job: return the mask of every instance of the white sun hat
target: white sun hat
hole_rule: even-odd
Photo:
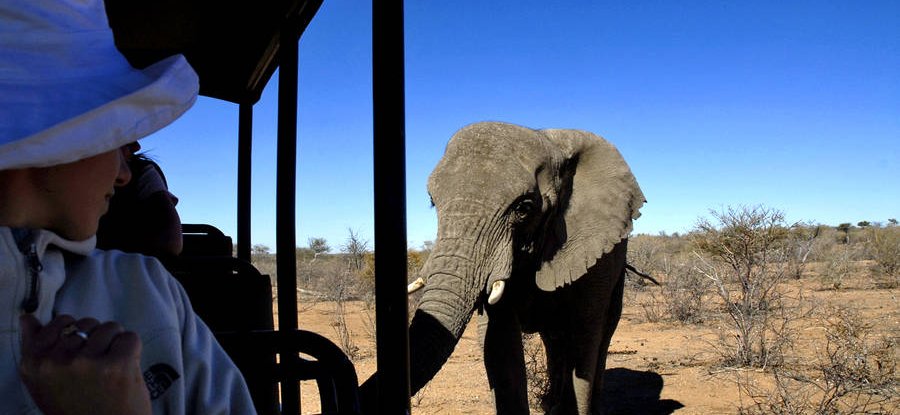
[[[102,0],[0,0],[0,170],[48,166],[72,162],[106,152],[149,135],[177,119],[195,102],[199,87],[197,75],[182,55],[172,56],[142,70],[134,69],[116,48]]]

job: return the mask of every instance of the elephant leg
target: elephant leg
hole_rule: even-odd
[[[604,413],[603,408],[602,390],[603,386],[603,375],[605,371],[609,347],[611,343],[611,339],[616,329],[622,313],[623,301],[624,279],[624,269],[612,294],[610,301],[609,309],[607,313],[605,328],[603,335],[603,340],[600,345],[595,378],[593,389],[593,413],[600,414]]]
[[[594,388],[596,372],[599,358],[599,339],[590,337],[580,339],[576,335],[575,348],[573,355],[575,362],[572,372],[572,389],[574,393],[576,411],[574,413],[581,415],[590,415]]]
[[[575,291],[575,308],[578,312],[573,317],[576,327],[581,328],[575,331],[572,356],[574,360],[573,385],[577,406],[577,414],[587,415],[594,411],[602,411],[601,391],[602,387],[602,376],[606,366],[606,357],[613,333],[617,326],[621,314],[624,283],[624,267],[627,244],[623,242],[614,247],[613,251],[601,258],[595,266],[590,270],[588,275],[579,280],[578,287]],[[598,403],[593,409],[593,402]]]
[[[498,415],[507,414],[528,414],[527,385],[521,329],[517,319],[507,307],[489,307],[486,313],[479,315],[478,323],[479,333],[483,348],[485,365],[488,381],[494,395],[495,408]]]
[[[591,336],[586,333],[577,333],[571,336],[546,337],[545,345],[548,355],[548,369],[551,381],[551,395],[544,408],[548,414],[557,415],[568,415],[573,414],[586,415],[590,414],[592,394],[600,342],[599,337]]]
[[[571,371],[566,359],[568,338],[561,332],[542,332],[541,337],[545,349],[547,362],[548,390],[541,403],[542,409],[549,414],[566,413],[566,408],[571,408],[575,407],[574,392],[571,387]],[[567,410],[572,413],[572,409]]]

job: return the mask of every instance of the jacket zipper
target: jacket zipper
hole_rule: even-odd
[[[22,308],[25,313],[32,313],[37,310],[39,303],[40,281],[40,275],[39,275],[43,268],[37,253],[37,247],[35,243],[31,243],[25,255],[30,277],[30,286],[28,294],[22,304]]]

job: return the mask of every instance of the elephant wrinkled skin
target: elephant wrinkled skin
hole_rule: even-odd
[[[443,157],[429,178],[429,192],[438,214],[438,233],[432,252],[420,274],[425,278],[424,292],[410,327],[411,384],[413,394],[430,381],[450,356],[473,313],[477,312],[486,371],[498,414],[529,413],[522,333],[539,332],[546,349],[551,389],[543,404],[545,412],[557,414],[591,414],[591,401],[599,397],[607,350],[621,313],[627,237],[645,199],[626,162],[610,143],[591,133],[574,130],[534,130],[509,124],[492,122],[469,125],[453,135]],[[377,373],[361,387],[364,408],[372,408]]]

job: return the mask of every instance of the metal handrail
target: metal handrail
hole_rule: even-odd
[[[322,414],[360,415],[356,372],[353,364],[338,346],[323,336],[309,331],[284,329],[276,331],[261,331],[216,333],[216,337],[225,348],[231,350],[251,349],[257,353],[265,353],[270,356],[281,356],[281,362],[274,362],[269,368],[254,368],[261,371],[269,373],[275,388],[275,382],[281,383],[282,397],[282,413],[288,413],[287,407],[295,405],[299,406],[299,401],[289,402],[282,392],[292,385],[297,385],[304,380],[316,380],[319,391]],[[314,359],[310,359],[299,356],[300,352]],[[296,359],[285,359],[286,356],[296,356]]]

